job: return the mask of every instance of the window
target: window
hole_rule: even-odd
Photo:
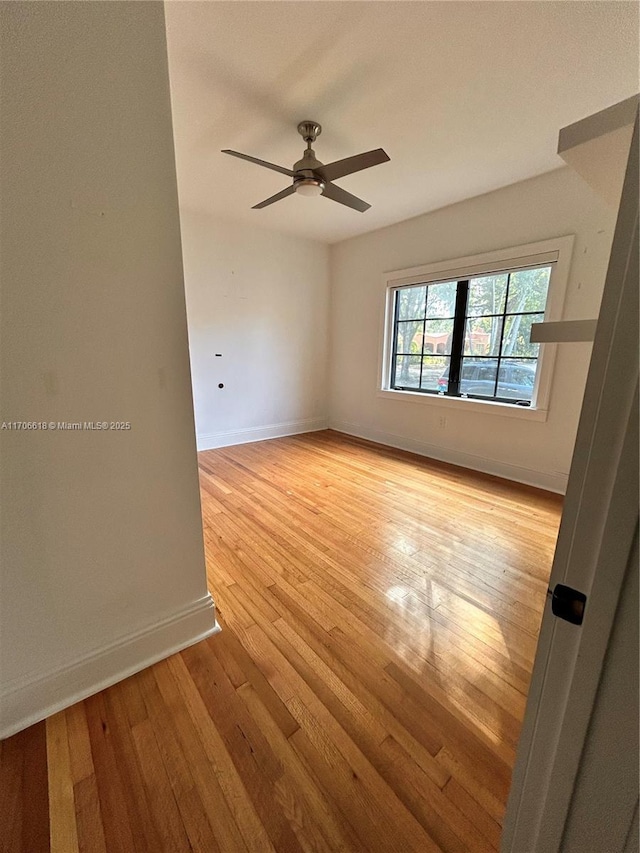
[[[534,388],[539,346],[529,342],[532,323],[543,321],[551,270],[549,265],[448,282],[438,282],[395,289],[394,338],[391,384],[392,389],[491,399],[530,406]]]
[[[560,317],[573,241],[571,236],[556,240],[425,267],[388,274],[385,278],[387,296],[382,395],[404,393],[414,399],[460,405],[498,406],[502,412],[534,416],[539,409],[545,418],[555,346],[530,343],[532,324]]]

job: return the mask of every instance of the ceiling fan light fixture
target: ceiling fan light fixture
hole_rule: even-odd
[[[318,180],[311,178],[306,178],[295,181],[295,191],[300,195],[306,197],[316,197],[321,195],[324,189],[325,184]]]

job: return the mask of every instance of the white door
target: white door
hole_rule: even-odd
[[[598,800],[588,799],[592,823],[608,833],[605,847],[591,835],[592,846],[575,847],[572,840],[582,817],[574,813],[582,799],[576,796],[587,738],[601,679],[611,658],[606,658],[627,569],[637,573],[637,557],[633,557],[638,521],[638,124],[637,117],[600,313],[549,588],[561,582],[588,595],[583,624],[577,627],[552,615],[549,600],[545,610],[506,816],[501,848],[504,853],[550,853],[580,849],[587,853],[616,853],[625,849],[633,821],[638,792],[630,798],[616,797],[616,814],[597,815]],[[637,691],[628,697],[630,715],[637,714]],[[637,764],[637,748],[632,760]]]

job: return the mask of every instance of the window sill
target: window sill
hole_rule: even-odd
[[[405,391],[382,389],[377,392],[377,397],[427,405],[461,409],[469,412],[542,422],[547,421],[548,411],[541,408],[525,407],[494,401],[483,401],[465,398]]]

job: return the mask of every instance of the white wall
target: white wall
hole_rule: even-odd
[[[214,608],[206,588],[197,475],[163,9],[162,3],[26,3],[2,3],[2,408],[0,421],[59,422],[130,421],[131,431],[1,431],[2,535],[0,702],[0,733],[3,737],[215,630]]]
[[[615,212],[606,207],[586,184],[566,167],[542,176],[331,246],[332,293],[331,302],[330,425],[336,429],[462,465],[563,492],[566,485],[591,350],[591,344],[571,344],[558,347],[547,422],[537,422],[498,415],[487,406],[487,412],[468,412],[441,405],[435,397],[430,405],[378,397],[382,314],[384,306],[383,272],[487,252],[569,234],[576,235],[563,319],[584,319],[597,317],[615,223]]]
[[[327,356],[329,281],[329,251],[327,245],[262,229],[220,220],[183,210],[181,220],[196,424],[199,450],[323,428],[327,426]]]

